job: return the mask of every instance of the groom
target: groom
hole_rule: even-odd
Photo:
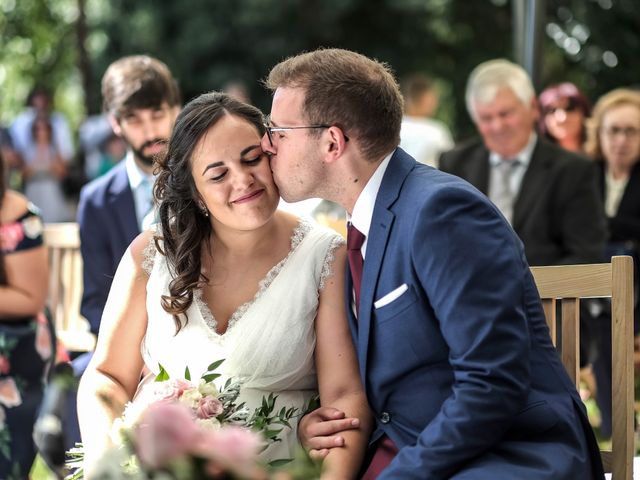
[[[420,164],[398,147],[403,103],[395,80],[386,65],[350,51],[329,49],[294,56],[273,67],[265,83],[274,92],[268,133],[261,142],[270,155],[273,173],[283,198],[289,203],[316,196],[341,204],[349,213],[347,294],[350,326],[358,353],[361,375],[377,425],[371,444],[371,458],[363,478],[445,478],[468,479],[501,478],[572,479],[604,478],[597,448],[580,399],[552,346],[536,288],[519,240],[493,204],[466,182]],[[300,421],[302,443],[319,452],[340,444],[339,430],[354,420],[323,407]]]

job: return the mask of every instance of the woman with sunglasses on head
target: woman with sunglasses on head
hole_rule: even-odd
[[[157,229],[144,232],[132,242],[117,270],[101,322],[97,348],[80,385],[78,407],[87,468],[108,446],[108,431],[119,410],[110,409],[99,399],[107,397],[120,407],[133,398],[139,386],[139,373],[145,365],[155,376],[161,364],[172,378],[182,378],[187,366],[192,378],[199,378],[213,361],[223,358],[221,384],[230,376],[242,382],[239,399],[252,411],[271,393],[277,396],[274,412],[294,406],[301,415],[317,390],[321,404],[334,407],[359,420],[340,439],[342,448],[332,449],[324,461],[323,479],[356,478],[372,426],[343,304],[346,250],[342,236],[276,209],[280,197],[272,175],[268,156],[260,147],[265,128],[260,110],[214,91],[192,100],[177,118],[165,158],[158,160],[158,176],[153,194],[159,204],[160,223]],[[298,446],[296,417],[280,434],[281,441],[270,445],[263,453],[263,460],[292,459]]]
[[[570,151],[582,152],[584,142],[586,138],[585,120],[589,117],[591,110],[589,102],[585,96],[573,83],[566,82],[547,87],[540,95],[539,100],[541,115],[539,121],[540,132],[551,141]]]

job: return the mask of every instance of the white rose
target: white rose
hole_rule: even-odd
[[[180,397],[179,402],[188,407],[193,409],[197,406],[199,402],[202,397],[202,395],[197,388],[193,388],[184,391]]]
[[[199,392],[204,396],[212,396],[217,397],[219,392],[216,386],[213,382],[207,382],[203,379],[201,379],[198,388]]]

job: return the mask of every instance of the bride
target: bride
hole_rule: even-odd
[[[120,414],[111,405],[123,405],[134,397],[143,367],[157,375],[160,363],[173,379],[183,376],[187,366],[193,378],[199,378],[211,362],[224,358],[221,381],[231,376],[243,382],[240,397],[252,410],[271,392],[278,395],[275,412],[283,406],[302,409],[318,390],[322,404],[342,410],[359,421],[359,427],[343,433],[343,447],[332,449],[324,461],[324,478],[355,478],[359,469],[372,426],[345,315],[343,273],[346,254],[343,239],[331,231],[276,210],[279,194],[272,177],[268,155],[259,147],[264,130],[261,111],[219,93],[207,93],[190,102],[178,117],[165,159],[159,160],[159,173],[155,189],[161,219],[157,231],[145,231],[134,240],[120,262],[103,315],[97,349],[79,387],[78,406],[87,472],[109,445],[109,434],[114,417]],[[298,445],[295,421],[279,435],[283,439],[264,452],[265,459],[291,458]]]

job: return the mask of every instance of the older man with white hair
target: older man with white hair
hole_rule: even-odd
[[[539,137],[534,130],[539,114],[534,88],[528,75],[520,66],[502,59],[483,62],[473,70],[467,83],[466,96],[467,109],[481,136],[442,155],[439,166],[441,170],[454,174],[470,182],[489,197],[498,207],[523,242],[527,259],[531,265],[544,265],[597,262],[602,260],[606,227],[602,203],[598,198],[593,164],[587,159],[556,146]]]

